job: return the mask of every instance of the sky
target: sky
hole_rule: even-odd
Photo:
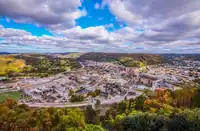
[[[200,0],[0,0],[0,52],[31,53],[35,52],[42,53],[87,52],[107,52],[130,53],[200,53]]]

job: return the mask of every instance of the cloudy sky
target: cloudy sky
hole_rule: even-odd
[[[0,52],[116,52],[139,53],[200,53],[200,0],[0,0]]]

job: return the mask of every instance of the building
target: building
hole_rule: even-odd
[[[156,76],[144,73],[141,73],[139,76],[139,78],[138,83],[141,84],[148,85],[152,86],[153,82],[154,81],[158,79]]]

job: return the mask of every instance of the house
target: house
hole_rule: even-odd
[[[82,88],[77,91],[76,92],[76,93],[84,95],[85,93],[85,95],[90,92],[93,92],[97,89],[95,88],[90,87],[86,88],[82,87],[84,88]]]

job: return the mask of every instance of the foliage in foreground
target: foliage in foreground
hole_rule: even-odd
[[[0,130],[5,131],[72,131],[102,131],[106,130],[113,131],[200,131],[200,89],[194,88],[185,88],[185,89],[173,91],[160,89],[155,92],[145,91],[145,94],[140,96],[135,99],[126,100],[112,106],[104,115],[100,116],[100,110],[94,110],[90,105],[84,110],[73,108],[75,109],[57,108],[46,108],[34,109],[30,108],[25,105],[17,105],[15,101],[11,99],[7,99],[4,103],[0,104]]]
[[[105,116],[102,117],[101,121],[103,126],[107,129],[113,131],[200,131],[200,93],[200,89],[192,88],[188,88],[174,91],[160,89],[155,92],[146,91],[146,94],[142,95],[138,97],[134,100],[133,99],[120,102],[119,104],[115,104],[106,112]]]
[[[75,108],[76,109],[56,108],[50,108],[32,109],[28,107],[25,105],[17,105],[16,101],[15,101],[11,99],[7,99],[5,102],[0,105],[0,130],[3,131],[104,131],[104,130],[100,125],[96,125],[86,124],[85,119],[84,112],[79,109]]]

